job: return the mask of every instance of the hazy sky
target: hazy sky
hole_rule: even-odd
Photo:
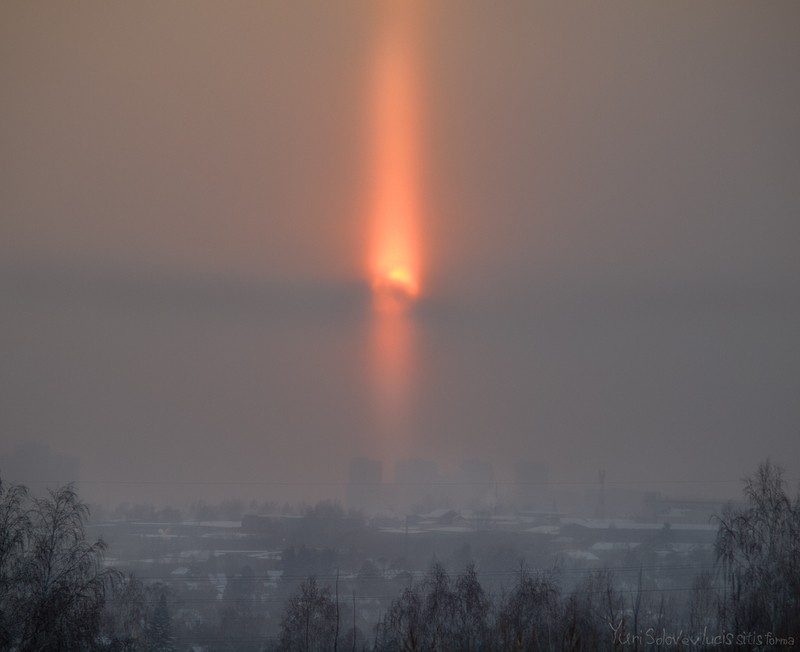
[[[420,92],[420,227],[423,295],[408,317],[408,386],[402,424],[389,429],[376,414],[374,367],[375,323],[365,271],[369,242],[370,78],[382,14],[374,0],[235,2],[5,2],[0,12],[0,451],[32,438],[80,458],[83,481],[153,482],[166,497],[174,480],[341,482],[352,456],[420,455],[450,467],[475,456],[492,460],[500,478],[517,458],[548,464],[552,480],[593,480],[603,467],[609,480],[730,480],[733,485],[767,455],[786,466],[795,479],[800,458],[800,41],[800,6],[795,2],[580,3],[462,0],[425,2],[416,33]],[[136,483],[114,491],[140,491]]]

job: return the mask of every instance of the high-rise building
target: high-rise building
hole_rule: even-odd
[[[362,510],[371,514],[379,510],[382,506],[383,493],[382,474],[382,466],[381,461],[360,457],[351,460],[349,470],[348,483],[346,493],[347,504],[350,509]]]
[[[80,467],[79,458],[67,455],[53,452],[49,446],[36,442],[27,442],[17,446],[10,454],[0,455],[0,476],[4,482],[24,484],[36,494],[44,494],[46,489],[56,489],[70,482],[78,483]]]
[[[439,506],[442,488],[440,482],[438,466],[435,461],[418,458],[413,458],[397,462],[395,466],[395,495],[398,508],[405,511],[428,511]]]

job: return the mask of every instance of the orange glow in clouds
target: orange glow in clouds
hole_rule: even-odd
[[[413,34],[418,11],[414,0],[390,0],[386,5],[385,26],[378,45],[372,100],[373,114],[372,148],[373,192],[370,217],[372,232],[370,247],[369,271],[379,307],[386,302],[384,294],[406,302],[419,294],[420,261],[418,236],[420,211],[418,168],[419,164],[418,144],[420,137],[417,113],[420,102],[416,82]]]

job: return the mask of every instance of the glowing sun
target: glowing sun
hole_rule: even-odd
[[[418,296],[419,290],[417,283],[412,273],[407,267],[397,266],[378,274],[373,281],[373,288],[376,293],[382,295],[389,295],[392,297],[406,301],[412,300]]]

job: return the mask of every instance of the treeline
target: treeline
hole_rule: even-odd
[[[744,507],[726,509],[718,518],[715,570],[697,574],[688,593],[666,590],[640,572],[637,579],[621,581],[607,570],[594,571],[567,589],[558,568],[534,571],[521,564],[513,583],[501,590],[488,590],[480,580],[480,568],[468,563],[461,573],[449,573],[441,563],[433,563],[426,574],[415,581],[410,575],[372,632],[357,627],[355,595],[346,595],[338,581],[323,585],[311,576],[290,592],[280,613],[278,630],[272,639],[263,634],[264,603],[256,597],[257,579],[244,573],[228,586],[220,623],[198,622],[192,636],[181,644],[202,646],[203,650],[374,650],[602,650],[719,649],[789,649],[800,642],[800,494],[790,499],[780,469],[766,462],[744,484]],[[89,513],[71,485],[36,499],[22,487],[0,483],[0,651],[170,651],[178,649],[173,629],[170,590],[162,583],[145,584],[104,564],[104,541],[87,541],[84,527]]]
[[[778,624],[762,617],[764,611],[735,600],[706,575],[696,577],[689,600],[678,600],[661,591],[638,584],[634,589],[622,586],[611,571],[593,570],[582,583],[566,594],[562,591],[557,572],[534,572],[522,567],[512,587],[496,595],[485,591],[472,564],[456,576],[449,574],[440,563],[434,563],[424,578],[404,589],[388,610],[371,640],[341,617],[331,586],[320,587],[314,577],[308,578],[287,603],[281,623],[280,639],[269,649],[276,651],[370,650],[374,652],[430,650],[452,651],[595,650],[665,650],[678,649],[789,650],[798,643],[797,594],[778,616]]]
[[[378,626],[369,637],[347,621],[347,599],[332,586],[320,586],[315,577],[308,578],[288,600],[281,621],[280,639],[270,648],[276,650],[442,650],[648,650],[693,649],[789,650],[800,643],[800,492],[793,500],[787,495],[781,470],[767,461],[744,484],[744,507],[728,507],[717,518],[719,528],[715,544],[716,569],[697,573],[687,591],[663,589],[639,572],[637,580],[621,582],[609,570],[595,570],[570,591],[564,591],[559,570],[531,571],[522,564],[512,585],[502,592],[487,592],[474,565],[469,564],[461,574],[450,575],[441,563],[434,563],[423,579],[409,583],[393,601]]]

